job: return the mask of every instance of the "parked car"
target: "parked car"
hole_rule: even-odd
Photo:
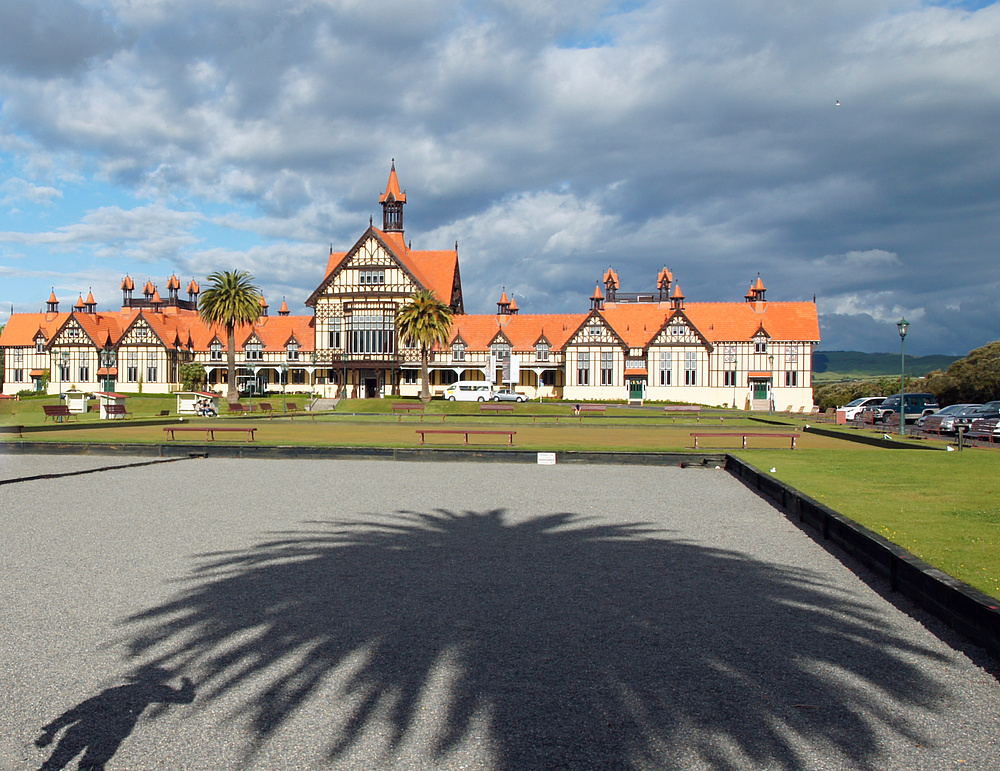
[[[844,411],[846,415],[846,419],[850,421],[858,419],[863,411],[867,409],[871,410],[881,405],[885,397],[862,397],[853,400],[843,407],[837,409],[840,411]]]
[[[916,422],[918,428],[923,428],[925,421],[929,418],[940,419],[938,430],[942,433],[953,433],[956,431],[955,426],[955,419],[967,413],[971,413],[982,405],[978,404],[971,404],[961,403],[947,406],[933,413],[921,416]]]
[[[506,388],[495,391],[491,400],[498,402],[503,401],[524,402],[528,401],[527,396],[512,389]]]
[[[959,428],[967,429],[975,420],[984,419],[1000,419],[1000,401],[992,401],[986,403],[971,411],[955,417],[954,426],[954,430],[957,432]]]
[[[928,393],[905,393],[905,416],[907,422],[915,422],[923,415],[932,413],[941,408],[935,395]],[[877,421],[885,421],[889,415],[900,411],[900,394],[887,397],[875,410],[875,417]]]
[[[483,382],[458,382],[450,385],[444,390],[443,397],[449,401],[475,401],[484,402],[492,399],[493,393],[490,384]]]

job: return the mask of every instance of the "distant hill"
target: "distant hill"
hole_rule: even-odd
[[[862,379],[900,375],[900,354],[884,353],[868,353],[853,351],[823,351],[812,353],[812,368],[814,381],[835,381],[853,379]],[[943,370],[963,357],[939,355],[917,356],[906,355],[906,377],[920,377],[937,370]]]

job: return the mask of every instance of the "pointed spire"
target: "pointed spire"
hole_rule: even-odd
[[[47,301],[46,312],[49,313],[58,313],[58,300],[54,292],[54,288],[53,286],[50,296]]]
[[[79,296],[78,300],[74,305],[74,309],[78,310],[84,310],[85,304],[81,293]]]
[[[192,278],[192,279],[187,288],[187,291],[190,296],[197,296],[200,292],[200,287],[198,283]]]
[[[406,194],[400,190],[393,159],[390,173],[385,192],[380,197],[379,201],[383,208],[383,231],[390,233],[403,233],[403,206],[406,202]]]
[[[593,294],[591,296],[591,310],[602,310],[604,303],[604,296],[600,289],[599,283],[597,283]]]
[[[509,311],[511,315],[515,315],[520,311],[517,305],[516,300],[512,297],[510,302]]]
[[[289,316],[290,314],[285,298],[283,297],[282,303],[279,309],[278,314],[280,316]]]
[[[131,292],[134,288],[134,282],[127,273],[124,278],[120,287],[122,291],[127,291]]]
[[[384,203],[388,200],[394,200],[402,203],[406,202],[405,192],[401,192],[394,164],[394,157],[391,163],[391,168],[385,192],[380,197],[380,203]]]

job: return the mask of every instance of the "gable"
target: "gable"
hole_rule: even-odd
[[[650,347],[684,346],[701,345],[711,352],[713,346],[688,317],[681,311],[676,311],[665,322],[661,329],[653,338],[650,343]]]
[[[579,327],[569,338],[566,344],[568,346],[576,346],[613,345],[619,347],[625,347],[624,341],[598,312],[592,312]]]
[[[321,284],[306,301],[306,306],[313,306],[320,297],[327,296],[387,293],[392,294],[409,294],[425,288],[408,266],[398,257],[390,246],[372,227],[359,240],[328,273]]]

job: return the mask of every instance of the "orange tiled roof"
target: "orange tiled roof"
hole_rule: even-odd
[[[587,313],[575,314],[521,314],[499,317],[495,315],[454,315],[449,344],[460,335],[469,350],[486,350],[500,331],[510,343],[514,351],[531,349],[543,335],[553,348],[561,348],[587,317]]]
[[[379,200],[381,204],[388,200],[392,199],[401,203],[406,203],[406,198],[405,193],[401,193],[393,160],[385,192],[381,195]]]

